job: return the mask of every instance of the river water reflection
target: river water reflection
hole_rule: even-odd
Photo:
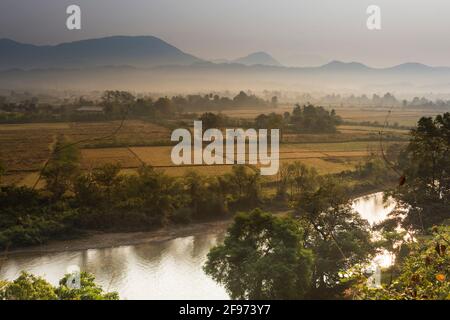
[[[96,277],[96,281],[106,290],[119,292],[121,299],[225,299],[229,298],[224,288],[205,275],[202,269],[207,254],[212,247],[223,240],[225,229],[219,232],[215,231],[211,233],[206,232],[201,235],[183,237],[161,242],[102,249],[94,249],[47,254],[20,255],[10,256],[2,265],[0,271],[0,279],[15,279],[22,269],[44,277],[53,284],[57,284],[59,279],[66,273],[67,268],[73,265],[79,266],[81,270],[93,273]],[[356,199],[353,205],[358,212],[371,223],[378,222],[384,219],[393,206],[393,202],[386,208],[382,200],[382,192],[366,197]],[[381,256],[381,262],[385,259]]]

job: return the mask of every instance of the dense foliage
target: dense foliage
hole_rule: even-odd
[[[347,270],[354,265],[366,262],[375,251],[371,239],[370,227],[367,221],[361,218],[359,214],[353,210],[348,191],[340,181],[328,178],[322,180],[318,188],[306,190],[300,195],[296,204],[297,215],[302,224],[305,231],[305,247],[311,250],[315,254],[314,279],[309,298],[338,298],[345,289],[341,282],[343,270]]]
[[[367,278],[362,272],[354,276],[357,280],[351,293],[355,299],[410,300],[450,300],[450,251],[448,250],[450,243],[450,227],[435,227],[433,230],[433,235],[431,239],[423,239],[419,238],[417,242],[411,244],[408,250],[408,254],[399,266],[400,272],[398,276],[390,282],[383,284],[381,288],[367,286]]]
[[[356,298],[365,299],[392,299],[396,300],[427,299],[450,299],[450,253],[447,249],[450,244],[450,229],[447,225],[450,220],[450,180],[449,176],[450,168],[449,152],[450,148],[450,113],[445,113],[434,118],[424,117],[419,120],[417,127],[411,131],[411,139],[407,147],[399,153],[394,170],[402,172],[399,186],[387,193],[397,200],[397,208],[390,215],[388,219],[376,226],[382,237],[379,242],[386,248],[396,254],[396,263],[386,272],[390,273],[390,281],[385,281],[380,289],[367,286],[367,279],[362,272],[356,274],[358,282],[350,293]],[[413,237],[409,242],[404,239],[406,233]],[[398,231],[399,225],[405,231]]]
[[[0,96],[0,122],[7,123],[15,123],[39,121],[97,121],[122,118],[125,114],[129,117],[144,117],[152,119],[169,118],[183,112],[196,112],[206,110],[220,110],[238,108],[277,107],[277,96],[266,100],[248,92],[241,91],[234,96],[230,94],[223,96],[216,94],[193,94],[184,96],[178,95],[172,97],[162,96],[158,97],[144,96],[137,96],[127,91],[106,90],[98,100],[90,100],[81,96],[77,100],[69,102],[65,100],[59,103],[41,103],[38,97],[28,96],[21,101],[8,102],[8,98]],[[98,107],[103,110],[90,112],[88,108],[84,111],[79,111],[80,107]]]
[[[274,113],[268,114],[262,114],[255,118],[255,127],[269,129],[278,128],[287,131],[299,133],[332,133],[336,132],[336,128],[342,121],[333,108],[331,112],[320,106],[315,106],[311,104],[301,106],[297,104],[291,113],[287,112],[282,115]]]
[[[223,244],[212,249],[208,255],[208,260],[204,268],[206,273],[218,282],[224,285],[230,295],[234,299],[302,299],[308,291],[311,282],[313,258],[311,251],[304,248],[302,244],[303,234],[295,221],[288,218],[280,218],[261,211],[257,209],[248,213],[241,213],[236,216],[233,224],[229,229]]]
[[[325,133],[336,132],[336,127],[341,121],[340,117],[336,115],[335,110],[329,111],[319,106],[318,107],[308,104],[303,106],[297,105],[293,110],[291,114],[287,114],[284,116],[288,119],[288,123],[290,124],[294,131],[304,133]]]
[[[55,287],[53,286],[44,279],[33,275],[23,271],[20,276],[12,282],[4,281],[0,282],[0,300],[118,300],[119,296],[116,292],[105,293],[102,288],[95,284],[93,275],[83,272],[80,275],[80,288],[74,288],[67,285],[67,279],[69,279],[69,274],[60,280],[59,286]]]
[[[435,118],[424,117],[419,120],[417,128],[412,130],[410,143],[404,151],[399,155],[398,168],[404,173],[405,184],[395,189],[391,193],[398,201],[398,208],[392,216],[391,226],[400,223],[405,229],[419,231],[426,234],[431,226],[440,224],[450,218],[450,113],[446,113]],[[404,208],[409,208],[406,216]]]
[[[68,147],[50,163],[44,171],[43,178],[46,183],[44,189],[35,190],[25,187],[4,186],[0,188],[0,248],[43,243],[50,238],[71,236],[83,229],[117,231],[150,230],[172,223],[184,223],[225,218],[237,210],[256,207],[262,200],[261,189],[261,178],[258,172],[243,166],[234,166],[232,172],[222,176],[210,177],[201,176],[192,172],[178,178],[169,176],[148,166],[141,167],[135,175],[122,175],[120,165],[110,164],[85,172],[77,171],[77,166],[69,155],[74,152]]]
[[[204,270],[217,281],[224,284],[232,298],[256,298],[260,299],[339,298],[350,285],[342,283],[343,271],[355,265],[367,262],[376,251],[372,242],[369,224],[352,209],[348,190],[337,181],[329,178],[320,178],[305,168],[297,166],[301,172],[297,177],[294,188],[300,188],[295,204],[296,212],[295,219],[281,218],[262,213],[259,210],[237,216],[232,226],[228,231],[224,244],[212,249]],[[290,243],[286,242],[284,233],[275,232],[274,225],[282,224],[289,231]],[[297,260],[291,255],[301,255]],[[284,276],[290,277],[290,283]],[[302,268],[296,265],[301,262]]]

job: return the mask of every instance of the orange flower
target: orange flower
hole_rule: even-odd
[[[436,277],[437,280],[441,282],[444,282],[446,280],[446,276],[443,274],[437,274]]]

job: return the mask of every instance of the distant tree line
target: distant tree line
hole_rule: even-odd
[[[450,100],[441,99],[431,100],[424,97],[414,97],[409,100],[396,98],[393,94],[388,92],[383,95],[374,94],[370,97],[365,94],[358,96],[353,94],[346,96],[339,94],[329,94],[316,99],[311,96],[307,96],[307,99],[324,105],[345,106],[374,107],[400,107],[417,108],[421,107],[430,108],[443,108],[450,107]]]
[[[222,113],[206,112],[197,118],[202,121],[204,129],[214,128],[235,127],[249,127],[259,129],[279,129],[284,132],[305,133],[335,133],[338,125],[342,123],[342,119],[337,115],[334,109],[329,111],[322,107],[309,104],[301,106],[297,104],[291,113],[287,112],[280,114],[273,112],[269,114],[260,114],[253,120],[234,119],[226,116]]]
[[[297,104],[291,113],[287,112],[282,115],[274,113],[268,114],[262,114],[256,117],[255,122],[256,128],[262,128],[271,129],[278,128],[288,132],[303,133],[332,133],[336,132],[336,126],[342,123],[342,119],[337,115],[335,110],[333,109],[329,111],[320,106],[315,106],[311,104],[307,104],[302,106]]]
[[[120,118],[124,115],[144,117],[155,119],[162,118],[169,118],[184,112],[192,112],[204,110],[220,110],[238,108],[276,107],[278,103],[276,95],[267,101],[255,95],[241,91],[235,96],[231,98],[215,94],[162,97],[156,98],[136,96],[129,92],[116,90],[106,90],[98,101],[91,100],[81,97],[74,101],[56,105],[45,103],[40,103],[36,96],[21,102],[8,102],[7,97],[0,97],[0,122],[66,121],[96,121],[116,119]],[[101,107],[102,111],[89,111],[89,107]],[[77,110],[81,107],[88,110]]]

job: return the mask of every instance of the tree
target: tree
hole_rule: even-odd
[[[200,120],[202,121],[203,130],[212,129],[219,129],[225,125],[226,121],[225,117],[221,114],[216,114],[209,112],[205,112],[207,113],[203,113],[199,119]]]
[[[114,196],[114,204],[116,208],[123,213],[122,218],[126,221],[129,217],[129,212],[137,211],[144,216],[145,224],[152,227],[163,225],[168,217],[173,213],[173,211],[181,206],[180,198],[183,197],[181,187],[175,179],[155,170],[150,166],[142,166],[138,171],[138,176],[127,176],[123,177],[123,182],[116,188]]]
[[[405,184],[391,191],[391,195],[398,201],[398,207],[392,216],[407,230],[411,229],[425,233],[430,227],[441,223],[445,220],[450,218],[450,177],[450,113],[436,116],[434,120],[428,117],[424,117],[419,120],[417,127],[411,131],[412,137],[405,151],[399,154],[398,166],[403,172],[405,179]],[[404,218],[404,208],[409,208]]]
[[[72,179],[78,171],[78,167],[79,151],[76,146],[66,142],[64,138],[60,138],[56,144],[54,153],[46,166],[42,171],[42,175],[46,182],[46,189],[51,192],[54,199],[60,199],[64,194],[71,187]]]
[[[11,283],[6,283],[3,287],[0,292],[0,300],[55,300],[58,298],[54,290],[53,286],[41,277],[37,277],[26,272],[22,272],[20,276]]]
[[[155,113],[153,101],[151,98],[140,98],[138,99],[137,99],[135,104],[133,105],[132,110],[133,113],[139,115],[145,115],[153,117],[155,116]]]
[[[400,274],[391,283],[385,284],[380,288],[371,288],[367,286],[367,277],[361,272],[355,274],[356,283],[350,293],[357,299],[408,300],[450,300],[450,253],[448,249],[450,244],[450,227],[435,227],[433,230],[433,237],[427,240],[421,239],[413,244],[411,249],[408,255],[400,267]]]
[[[279,218],[256,209],[248,213],[241,213],[236,216],[232,225],[228,230],[224,243],[214,248],[209,252],[207,261],[204,267],[205,272],[218,282],[224,285],[232,299],[299,299],[303,298],[311,285],[311,281],[313,256],[311,251],[303,248],[302,237],[302,231],[294,221],[288,218]]]
[[[99,208],[110,207],[114,204],[113,193],[114,189],[122,182],[122,178],[120,175],[121,166],[118,162],[117,164],[109,163],[94,169],[90,172],[83,174],[77,176],[74,182],[74,187],[75,199],[80,207],[89,206]]]
[[[104,293],[102,288],[95,283],[95,277],[91,274],[84,272],[80,272],[80,288],[73,288],[68,286],[67,283],[70,275],[66,275],[63,279],[60,280],[59,285],[55,290],[55,292],[60,300],[117,300],[120,298],[116,292]]]
[[[278,98],[277,96],[273,96],[271,99],[271,106],[273,107],[277,107],[278,105]]]
[[[262,114],[256,117],[255,122],[255,127],[259,129],[278,129],[283,130],[284,126],[283,116],[279,114],[273,113],[271,113],[267,115],[266,114]]]
[[[259,171],[254,171],[246,166],[244,165],[236,165],[232,167],[232,172],[227,174],[220,178],[223,187],[223,191],[229,193],[231,196],[231,202],[238,207],[255,207],[261,203],[261,177]]]
[[[103,93],[101,100],[101,104],[105,107],[105,112],[108,114],[117,114],[122,115],[126,114],[133,104],[134,104],[135,98],[132,94],[126,91],[108,90]]]
[[[44,279],[33,275],[23,271],[18,278],[11,282],[6,282],[0,283],[0,300],[118,300],[120,296],[115,292],[107,293],[103,292],[103,289],[94,282],[95,278],[92,274],[84,272],[80,273],[80,288],[69,288],[67,285],[68,275],[61,279],[58,287],[54,287]]]
[[[289,195],[289,199],[294,201],[299,197],[300,193],[305,191],[308,192],[317,189],[319,181],[319,176],[317,171],[315,168],[311,168],[305,165],[298,161],[295,161],[286,165],[282,165],[278,173],[277,178],[277,197],[284,199]]]
[[[348,190],[342,182],[331,178],[325,178],[318,189],[301,192],[296,205],[296,212],[306,231],[304,240],[306,248],[311,249],[316,257],[313,276],[314,284],[309,294],[309,298],[339,298],[345,287],[341,282],[342,276],[341,272],[368,260],[369,256],[375,252],[371,240],[370,227],[367,221],[360,218],[359,214],[352,209]]]
[[[332,133],[336,132],[336,126],[340,124],[342,120],[339,116],[338,117],[333,109],[331,112],[327,110],[320,106],[317,107],[311,104],[307,104],[302,106],[298,105],[293,109],[292,114],[288,118],[289,121],[293,130],[297,132],[306,133]]]
[[[174,112],[174,107],[170,99],[166,97],[161,97],[154,103],[154,107],[156,110],[158,112],[163,115],[168,115]]]
[[[227,205],[220,188],[215,178],[208,178],[200,175],[194,171],[186,173],[183,178],[183,186],[184,194],[187,194],[189,208],[192,212],[192,217],[196,219],[207,219],[207,218],[224,216],[227,212]]]
[[[240,91],[233,99],[233,103],[235,107],[242,107],[246,106],[251,107],[263,105],[267,105],[265,101],[252,94],[248,94],[243,91]]]

